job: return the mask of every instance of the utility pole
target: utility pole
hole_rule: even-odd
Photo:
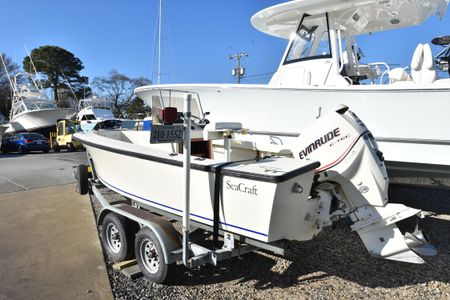
[[[237,76],[238,78],[238,83],[240,83],[241,78],[245,73],[245,68],[242,68],[240,63],[240,59],[243,57],[248,57],[248,53],[244,52],[240,52],[240,53],[232,55],[229,55],[229,59],[236,59],[237,61],[237,67],[232,69],[232,76]]]

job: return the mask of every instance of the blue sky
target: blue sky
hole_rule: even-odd
[[[26,54],[24,44],[30,49],[45,45],[57,45],[70,51],[83,61],[85,68],[81,73],[91,78],[105,75],[113,68],[132,77],[144,76],[156,80],[155,56],[156,28],[159,0],[79,0],[75,1],[61,0],[15,0],[2,3],[2,18],[0,50],[10,56],[20,65]],[[236,82],[230,73],[234,63],[227,56],[245,50],[250,56],[242,61],[247,70],[247,75],[251,75],[270,73],[275,71],[286,46],[287,42],[261,33],[251,26],[250,18],[253,14],[266,7],[284,2],[280,0],[228,0],[224,1],[206,0],[164,0],[165,4],[164,10],[162,83],[189,83]],[[435,16],[422,25],[416,27],[382,33],[376,33],[368,37],[363,37],[358,41],[366,56],[365,60],[379,61],[408,66],[417,42],[429,42],[434,37],[442,35],[450,35],[450,12],[440,22]],[[249,83],[258,83],[268,81],[270,75],[250,77],[242,82]]]

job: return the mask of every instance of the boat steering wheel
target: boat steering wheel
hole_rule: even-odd
[[[445,48],[435,57],[435,62],[436,66],[439,70],[443,70],[447,69],[448,74],[450,75],[450,36],[443,36],[441,37],[437,37],[432,40],[432,44],[440,46]]]
[[[191,115],[192,123],[193,121],[194,125],[198,126],[203,128],[204,127],[208,124],[209,124],[209,120],[205,119],[203,119],[195,115]]]
[[[193,124],[193,126],[201,127],[202,128],[206,126],[206,125],[210,123],[208,119],[197,117],[199,116],[193,115],[191,113],[191,120]],[[185,118],[184,114],[180,112],[179,111],[178,116],[179,120],[184,120]]]

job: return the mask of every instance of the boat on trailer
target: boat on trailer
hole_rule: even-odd
[[[370,128],[383,151],[388,168],[413,171],[427,171],[448,175],[450,171],[450,120],[447,116],[450,106],[450,80],[448,76],[448,38],[435,39],[435,44],[446,45],[446,49],[434,57],[428,44],[419,44],[415,50],[411,49],[411,65],[393,69],[385,62],[363,62],[362,52],[357,43],[359,36],[377,32],[419,25],[435,14],[442,18],[447,8],[449,0],[421,1],[417,0],[405,1],[398,0],[382,1],[298,0],[284,3],[263,10],[254,15],[251,20],[255,28],[270,35],[290,40],[277,71],[268,84],[180,84],[154,85],[137,88],[135,93],[150,105],[155,97],[169,99],[169,94],[163,90],[194,92],[198,94],[211,122],[231,121],[240,122],[257,132],[265,132],[263,136],[251,135],[236,137],[241,141],[234,145],[236,152],[251,151],[255,148],[261,151],[269,151],[274,145],[285,147],[295,142],[303,129],[318,116],[338,104],[344,104],[350,107]],[[303,149],[294,149],[297,154]]]
[[[143,273],[158,284],[165,281],[171,264],[182,259],[186,266],[192,267],[207,263],[216,264],[220,260],[261,248],[283,255],[285,241],[307,241],[312,239],[326,227],[343,218],[350,217],[352,230],[357,232],[372,256],[410,263],[425,263],[419,255],[434,255],[437,251],[428,242],[418,226],[402,233],[395,223],[411,218],[424,216],[420,210],[388,202],[388,178],[383,157],[371,133],[360,119],[345,106],[339,106],[314,121],[296,141],[297,148],[303,149],[299,157],[288,148],[273,145],[271,151],[237,151],[232,145],[242,143],[241,137],[256,133],[235,122],[222,122],[206,125],[198,116],[204,114],[197,94],[174,92],[170,102],[154,97],[153,120],[152,131],[106,130],[78,133],[73,136],[85,146],[92,173],[89,187],[103,206],[97,223],[102,224],[102,237],[106,250],[114,260],[121,261],[135,255]],[[215,248],[209,249],[188,240],[182,244],[180,235],[170,222],[160,216],[176,220],[188,220],[194,227],[212,232]],[[184,125],[187,143],[151,143],[158,122]],[[132,204],[108,204],[98,189],[100,184],[130,199]],[[80,193],[88,193],[87,166],[79,166],[78,176]],[[190,192],[186,192],[183,182],[183,166],[190,158]],[[179,99],[192,99],[191,113],[178,113]],[[191,200],[187,204],[182,201],[184,192]],[[215,148],[217,140],[222,142],[222,149]],[[162,134],[175,137],[176,132]]]

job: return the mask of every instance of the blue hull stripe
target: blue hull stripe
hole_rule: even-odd
[[[108,183],[102,178],[101,177],[97,175],[102,182],[106,185],[122,193],[132,197],[137,198],[144,201],[166,208],[182,213],[182,210],[166,205],[138,196],[123,190]],[[227,223],[221,222],[219,222],[220,224],[231,227],[248,232],[266,237],[269,235],[262,233],[249,229]],[[191,216],[206,220],[212,222],[214,221],[210,218],[204,217],[196,214],[190,213]]]

